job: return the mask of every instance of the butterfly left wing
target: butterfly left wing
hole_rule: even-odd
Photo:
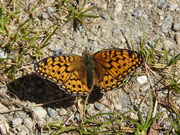
[[[44,59],[40,61],[35,64],[35,70],[38,75],[53,82],[54,82],[60,86],[65,92],[75,94],[79,94],[84,95],[90,93],[91,90],[87,87],[86,72],[85,68],[81,61],[81,57],[77,55],[63,55],[59,56],[52,56]]]
[[[137,53],[137,52],[125,49],[113,49],[109,50],[103,50],[98,52],[93,55],[96,66],[95,64],[96,69],[95,69],[98,79],[99,83],[98,84],[101,92],[102,91],[106,91],[111,90],[118,87],[122,82],[124,77],[130,73],[130,72],[138,67],[142,64],[143,60],[143,59],[140,54]]]

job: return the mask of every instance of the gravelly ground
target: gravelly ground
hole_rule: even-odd
[[[85,26],[79,26],[77,30],[74,29],[71,24],[67,24],[65,28],[61,29],[61,24],[59,24],[59,28],[51,39],[50,45],[44,49],[44,53],[43,57],[53,55],[52,51],[62,50],[66,53],[71,53],[81,55],[84,49],[88,49],[93,53],[106,48],[126,48],[130,49],[133,46],[136,51],[140,48],[140,39],[143,35],[142,25],[139,18],[141,18],[145,28],[146,40],[145,46],[149,48],[153,47],[155,43],[158,39],[162,39],[167,49],[175,49],[175,54],[179,53],[180,47],[180,0],[123,0],[107,1],[103,0],[97,1],[93,0],[89,0],[87,5],[94,5],[98,8],[92,14],[101,16],[99,18],[93,19],[85,19],[85,21],[90,22]],[[26,109],[39,104],[40,104],[69,96],[60,91],[57,85],[37,77],[34,73],[30,72],[27,76],[17,75],[17,80],[6,85],[1,85],[0,90],[0,110],[5,113],[0,113],[0,133],[3,134],[20,135],[27,134],[31,135],[36,134],[50,134],[46,131],[40,130],[45,124],[56,121],[62,121],[68,125],[77,123],[81,120],[83,101],[82,103],[82,98],[73,98],[46,105],[42,107],[36,107],[31,110]],[[122,88],[102,94],[93,92],[90,97],[92,101],[87,104],[87,116],[91,116],[99,112],[112,112],[116,108],[121,113],[133,108],[133,105],[140,105],[143,115],[146,116],[148,108],[148,98],[147,91],[150,87],[149,81],[144,84],[139,83],[136,78],[143,76],[148,77],[143,66],[136,71],[132,76],[129,83]],[[54,6],[49,6],[41,10],[40,10],[38,14],[40,22],[43,28],[46,28],[53,25],[58,15]],[[169,130],[173,127],[167,122],[167,115],[165,112],[158,124],[165,130]],[[168,111],[158,104],[156,112],[166,111]],[[152,83],[155,84],[159,79],[151,74]],[[161,98],[166,98],[167,91],[159,92]],[[160,42],[157,46],[157,50],[162,51],[163,46]],[[137,114],[132,112],[129,117],[137,119]],[[100,118],[100,120],[106,119],[107,120],[111,118],[108,115]],[[9,111],[18,109],[24,106],[23,111]],[[7,95],[6,93],[7,89],[15,94]],[[180,105],[180,99],[176,100],[176,105]],[[31,1],[27,1],[27,5],[31,5]],[[163,87],[160,84],[159,89]],[[32,116],[31,111],[33,112],[34,117]],[[127,126],[125,122],[123,126]],[[163,130],[159,133],[163,134]]]

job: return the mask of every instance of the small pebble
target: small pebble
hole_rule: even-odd
[[[121,33],[120,28],[120,26],[116,24],[113,25],[112,33],[115,34],[120,34]]]
[[[87,108],[87,114],[89,114],[91,116],[95,114],[96,112],[94,106],[94,104],[88,104],[87,106],[88,110]]]
[[[44,19],[48,19],[49,17],[47,13],[45,12],[44,11],[41,15],[41,18]]]
[[[135,16],[137,17],[141,17],[142,13],[142,11],[138,9],[136,9],[135,12]]]
[[[131,112],[129,116],[131,120],[132,119],[135,120],[139,120],[138,115],[132,112]]]
[[[67,110],[63,108],[61,108],[60,112],[59,110],[59,115],[63,116],[66,115],[67,115]]]
[[[33,130],[33,122],[31,118],[25,118],[23,122],[23,123],[29,130]]]
[[[0,49],[0,58],[5,58],[3,59],[7,58],[7,53],[5,51],[1,51]]]
[[[56,111],[53,109],[49,107],[48,106],[47,111],[48,113],[51,118],[55,118],[56,116]]]
[[[110,113],[110,110],[107,108],[106,108],[100,113]],[[102,115],[104,118],[109,119],[110,119],[110,115]]]
[[[26,126],[22,125],[20,126],[16,129],[20,132],[17,134],[21,135],[25,135],[29,134],[29,130]]]
[[[180,31],[180,22],[176,21],[173,23],[173,30],[176,31]]]
[[[114,0],[115,5],[116,4],[120,2],[121,1],[123,0]]]
[[[146,84],[141,86],[140,89],[140,91],[144,92],[148,90],[150,87],[150,86],[147,82]]]
[[[32,110],[37,118],[41,121],[44,121],[47,114],[47,112],[44,108],[40,107],[36,107],[32,108]]]
[[[149,47],[153,48],[155,44],[154,42],[149,40],[147,43],[149,46]]]
[[[11,121],[12,127],[15,127],[21,124],[23,121],[21,118],[15,118]]]
[[[99,15],[104,19],[108,19],[108,17],[107,13],[103,12]]]
[[[180,45],[180,33],[175,33],[175,40],[178,45]]]
[[[156,3],[159,1],[157,0],[150,0],[151,2]]]
[[[53,7],[49,7],[47,8],[49,13],[50,12],[52,12],[50,13],[55,12],[55,8]]]
[[[26,113],[22,111],[17,111],[19,112],[15,112],[14,117],[15,118],[20,118],[24,119],[26,117]]]
[[[115,104],[115,108],[119,111],[122,109],[122,105],[120,104]]]
[[[123,5],[121,3],[117,3],[114,10],[114,14],[117,15],[122,11]]]
[[[101,111],[106,107],[104,105],[97,102],[96,101],[94,105],[95,107],[95,108]]]
[[[168,15],[164,21],[162,22],[161,26],[161,30],[164,32],[165,31],[172,26],[172,23],[173,19],[171,15]]]
[[[78,123],[81,121],[80,114],[78,113],[77,112],[74,116],[74,120]]]
[[[145,76],[139,76],[141,77],[137,77],[137,81],[142,85],[146,83],[147,83],[147,77]]]
[[[170,5],[170,10],[173,11],[177,8],[178,8],[178,4],[175,2]]]
[[[160,2],[159,2],[157,7],[161,9],[164,8],[168,7],[167,6],[167,4],[165,0],[160,0]]]

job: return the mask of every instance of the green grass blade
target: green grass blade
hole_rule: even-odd
[[[152,108],[152,97],[150,89],[149,91],[149,105],[147,117],[145,123],[144,128],[147,129],[148,128],[148,124],[151,118]]]
[[[84,8],[86,4],[86,0],[84,0],[83,4],[79,11],[81,13]]]
[[[58,25],[53,31],[47,38],[39,48],[40,49],[41,49],[49,45],[48,41],[49,41],[52,36],[53,34],[54,36],[54,34],[58,28]]]
[[[140,122],[141,125],[144,126],[144,121],[142,116],[142,112],[141,114],[139,107],[134,106],[136,107],[134,108],[137,112],[138,110],[138,114]]]
[[[179,54],[172,58],[168,64],[167,66],[169,66],[174,65],[179,59],[180,61],[180,52]]]

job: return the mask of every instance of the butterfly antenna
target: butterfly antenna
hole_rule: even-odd
[[[120,29],[121,32],[125,40],[125,42],[127,45],[128,49],[131,49],[130,45],[122,29]]]

